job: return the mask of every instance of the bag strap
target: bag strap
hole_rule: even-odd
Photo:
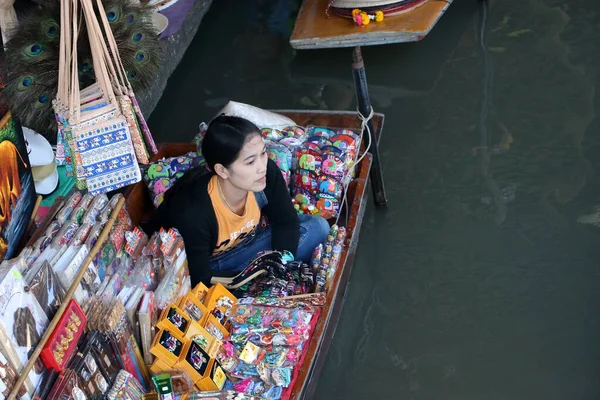
[[[90,38],[90,42],[93,40],[98,51],[102,53],[102,54],[111,76],[111,82],[115,84],[114,87],[116,89],[117,95],[123,95],[124,82],[119,68],[114,63],[106,44],[107,39],[105,39],[96,15],[94,11],[94,7],[91,0],[81,0],[82,5],[85,9],[88,17],[86,20],[88,26],[88,30]],[[105,12],[103,10],[99,10],[100,18],[106,19]],[[109,32],[112,34],[109,27]]]
[[[61,0],[60,5],[61,9],[60,22],[60,36],[59,59],[58,84],[58,89],[56,98],[59,108],[63,107],[67,104],[69,97],[70,62],[71,42],[71,29],[69,23],[71,19],[71,7],[70,0]]]
[[[107,41],[110,47],[111,52],[114,58],[114,62],[121,78],[121,81],[125,88],[126,88],[133,92],[131,85],[121,59],[117,44],[111,29],[110,24],[107,18],[105,10],[101,0],[96,0],[98,9],[99,9],[100,18],[102,22]],[[92,1],[90,0],[83,0],[86,1]]]
[[[79,25],[78,18],[77,0],[72,0],[71,21],[72,37],[70,53],[71,58],[70,85],[69,106],[69,110],[71,114],[71,118],[75,117],[77,122],[79,120],[79,107],[77,107],[79,102],[79,84],[77,70],[78,72],[77,54],[78,26]]]
[[[76,3],[80,3],[83,15],[86,22],[95,73],[98,85],[109,101],[114,107],[118,109],[118,104],[116,100],[116,96],[114,92],[111,77],[107,68],[108,64],[108,60],[104,49],[107,47],[99,40],[97,31],[99,27],[95,13],[88,0],[72,0]],[[72,81],[75,86],[72,90],[72,97],[76,99],[77,121],[81,120],[79,112],[80,108],[80,95],[78,79]],[[75,76],[72,70],[71,75]]]

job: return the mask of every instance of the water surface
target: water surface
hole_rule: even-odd
[[[534,0],[482,2],[458,0],[424,41],[412,44],[382,46],[363,49],[374,109],[387,115],[381,150],[389,204],[384,210],[368,206],[344,309],[315,398],[320,399],[492,400],[541,399],[600,399],[600,265],[600,228],[576,222],[600,203],[598,98],[595,89],[599,76],[600,18],[595,1]],[[223,0],[215,1],[149,123],[158,141],[191,139],[200,121],[208,120],[230,99],[269,108],[355,109],[349,49],[295,52],[288,44],[298,0]]]

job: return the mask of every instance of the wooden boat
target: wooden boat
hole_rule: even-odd
[[[348,234],[340,260],[340,264],[333,277],[327,293],[326,302],[309,343],[304,362],[292,390],[291,399],[313,399],[318,379],[323,369],[329,347],[340,317],[348,282],[353,264],[366,205],[369,174],[371,163],[371,157],[369,153],[356,168],[356,177],[348,187],[348,218],[340,218],[340,226],[346,226]],[[360,129],[361,122],[356,113],[350,112],[322,111],[300,111],[278,110],[274,112],[287,116],[301,126],[313,125],[340,128]],[[149,219],[154,209],[147,190],[143,183],[137,183],[125,193],[127,209],[134,223],[138,224]],[[159,150],[152,161],[165,157],[177,156],[196,149],[193,143],[165,143],[158,146]],[[384,117],[381,113],[373,116],[375,131],[375,136],[378,140],[383,129]]]

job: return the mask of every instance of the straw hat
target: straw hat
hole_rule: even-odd
[[[350,12],[354,9],[359,9],[367,12],[382,11],[387,16],[396,15],[408,12],[428,2],[430,0],[330,0],[329,6],[338,15],[346,17],[352,17]]]
[[[22,127],[34,182],[36,193],[43,195],[49,194],[55,190],[59,182],[59,177],[53,151],[51,145],[43,136],[27,127]]]

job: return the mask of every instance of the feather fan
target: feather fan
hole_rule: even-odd
[[[39,6],[33,8],[20,18],[19,24],[11,35],[12,39],[6,44],[6,57],[7,79],[4,93],[10,108],[23,125],[43,134],[52,143],[56,143],[56,123],[51,101],[56,97],[58,81],[58,67],[60,39],[60,1],[38,1]],[[152,9],[121,0],[106,0],[102,2],[118,47],[120,56],[134,91],[144,90],[152,84],[161,61],[161,48],[156,30],[152,23]],[[84,25],[79,36],[78,50],[79,76],[81,88],[87,86],[95,81],[92,59]]]

